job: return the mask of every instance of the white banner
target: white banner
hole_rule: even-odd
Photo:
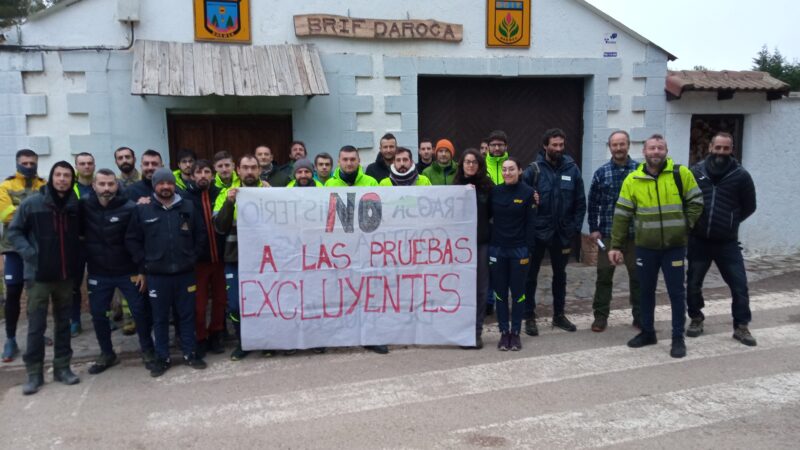
[[[476,302],[476,205],[474,188],[462,186],[434,186],[430,187],[311,188],[242,188],[237,195],[240,305],[242,321],[242,344],[244,349],[300,349],[322,347],[397,344],[474,345],[475,336]]]

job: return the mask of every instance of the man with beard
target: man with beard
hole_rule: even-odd
[[[20,204],[27,198],[39,192],[40,188],[46,184],[44,180],[37,175],[38,155],[31,149],[21,149],[16,154],[16,173],[0,183],[0,219],[2,223],[3,231],[0,246],[4,259],[5,303],[4,307],[6,339],[2,356],[2,362],[11,362],[19,352],[16,335],[18,321],[21,311],[21,298],[24,285],[23,268],[23,260],[8,239],[8,229]]]
[[[536,241],[531,253],[532,263],[530,268],[526,290],[525,319],[525,333],[532,336],[538,335],[538,327],[536,326],[535,297],[540,267],[544,257],[545,251],[549,252],[551,265],[553,272],[552,289],[553,297],[553,326],[569,332],[576,332],[576,327],[565,315],[566,281],[566,268],[571,251],[572,240],[575,236],[579,237],[586,210],[586,202],[582,177],[578,166],[570,156],[564,155],[566,135],[563,130],[555,128],[546,131],[542,139],[542,149],[537,159],[524,172],[523,181],[534,189],[539,195],[538,216],[536,222]]]
[[[429,138],[423,138],[419,140],[418,153],[418,161],[416,165],[417,170],[420,174],[428,167],[433,163],[434,154],[433,147],[433,141]]]
[[[178,169],[173,171],[176,181],[176,186],[182,190],[186,190],[188,184],[192,178],[192,168],[197,158],[195,153],[193,150],[184,148],[179,150],[176,155],[176,159],[178,160]]]
[[[141,180],[141,176],[135,167],[136,159],[134,151],[128,147],[123,147],[118,148],[114,153],[115,162],[120,172],[118,179],[122,187],[126,188]]]
[[[231,360],[236,361],[246,358],[249,352],[243,350],[241,344],[241,330],[239,300],[238,262],[238,244],[236,222],[237,217],[236,196],[239,186],[222,190],[217,197],[215,204],[213,221],[216,232],[226,236],[224,253],[225,275],[227,286],[228,317],[234,324],[236,331],[237,346],[230,355]],[[257,159],[252,155],[245,155],[240,158],[237,170],[238,177],[241,181],[241,187],[263,187],[263,182],[259,179],[260,169]]]
[[[88,198],[93,191],[92,187],[95,168],[95,160],[92,154],[85,152],[81,152],[75,156],[75,163],[77,179],[73,186],[73,190],[78,199],[83,199]],[[75,278],[73,288],[73,302],[71,312],[71,336],[76,337],[82,333],[81,316],[82,293],[81,292],[84,276],[86,256],[83,251],[81,253],[79,263],[81,267],[80,274]]]
[[[455,161],[455,148],[451,141],[447,139],[441,139],[436,143],[435,150],[436,161],[421,173],[430,180],[432,185],[452,185],[457,171],[458,165]]]
[[[375,162],[369,165],[366,170],[366,174],[377,180],[381,180],[389,176],[390,168],[395,156],[397,147],[397,141],[394,135],[387,133],[379,140],[379,152]]]
[[[153,319],[153,333],[155,340],[156,360],[151,364],[150,375],[156,377],[163,375],[171,366],[169,347],[169,327],[171,311],[175,312],[184,364],[195,369],[205,369],[206,363],[195,353],[195,295],[196,289],[195,266],[197,256],[207,243],[202,219],[191,202],[183,199],[177,194],[174,174],[167,168],[161,167],[151,176],[154,189],[153,200],[148,204],[138,205],[130,221],[126,235],[126,246],[134,262],[139,268],[139,275],[145,278]]]
[[[379,186],[431,186],[430,180],[423,175],[419,174],[413,162],[411,149],[403,147],[399,147],[396,152],[394,160],[390,168],[390,175],[379,182]]]
[[[704,316],[702,312],[704,305],[702,287],[705,276],[713,261],[717,267],[732,294],[733,338],[748,346],[756,346],[756,341],[747,328],[751,318],[747,280],[741,249],[738,240],[738,229],[740,224],[756,211],[756,196],[754,184],[750,175],[733,156],[734,142],[730,133],[719,132],[710,141],[708,157],[693,167],[692,171],[703,194],[705,207],[689,238],[688,254],[687,295],[688,312],[691,322],[685,335],[697,338],[703,331]]]
[[[305,158],[307,158],[307,150],[304,142],[300,141],[293,141],[290,145],[290,152],[289,157],[290,161],[286,165],[282,166],[280,170],[288,177],[292,177],[294,173],[294,169],[293,169],[295,161]]]
[[[369,186],[377,186],[378,184],[374,178],[364,173],[360,165],[360,157],[357,149],[349,144],[341,148],[339,152],[338,166],[329,180],[325,183],[325,187]]]
[[[601,332],[606,329],[610,310],[615,266],[609,263],[607,253],[611,243],[610,237],[615,205],[623,182],[627,175],[636,169],[637,164],[629,155],[630,140],[627,132],[618,129],[610,135],[607,143],[612,159],[600,167],[594,173],[589,191],[588,210],[588,222],[591,238],[598,246],[597,269],[596,283],[593,303],[594,321],[591,326],[592,331]],[[623,251],[626,256],[625,263],[629,278],[629,302],[632,308],[633,326],[640,327],[639,308],[639,285],[634,257],[635,250],[633,229],[631,229]]]
[[[127,300],[135,321],[140,347],[145,365],[149,367],[155,359],[155,350],[151,336],[152,322],[142,293],[145,289],[144,277],[138,273],[138,269],[125,246],[126,231],[136,207],[133,202],[118,194],[119,184],[113,172],[108,169],[99,169],[96,174],[93,184],[95,194],[80,201],[81,221],[88,266],[88,293],[93,325],[101,353],[92,366],[87,370],[91,374],[99,374],[120,362],[112,346],[110,323],[107,316],[115,290],[119,289]]]
[[[8,239],[23,259],[27,294],[28,327],[27,346],[23,357],[29,381],[23,385],[23,395],[35,394],[44,383],[43,372],[48,304],[52,302],[54,329],[54,347],[53,374],[54,380],[70,385],[79,383],[79,378],[69,369],[72,355],[69,317],[70,312],[72,285],[77,273],[80,245],[78,200],[72,191],[76,173],[67,161],[58,161],[51,169],[47,184],[41,192],[31,196],[21,203],[9,228]]]
[[[508,138],[505,132],[501,130],[494,130],[490,135],[488,139],[486,161],[487,170],[489,177],[495,185],[503,184],[502,169],[503,163],[509,158],[509,154],[507,150],[508,146]]]
[[[480,141],[480,145],[479,149],[481,156],[486,157],[489,153],[489,139],[481,139]]]
[[[214,169],[216,173],[215,180],[215,186],[219,188],[219,189],[234,188],[239,186],[240,182],[239,178],[234,170],[233,157],[228,151],[221,151],[216,153],[215,152],[213,159]]]
[[[254,153],[259,165],[261,171],[259,177],[266,186],[277,187],[284,187],[290,182],[290,177],[288,176],[276,167],[273,162],[273,155],[271,149],[265,145],[260,145],[255,148]]]
[[[331,176],[333,169],[333,159],[331,155],[325,152],[324,152],[317,155],[314,160],[314,179],[318,181],[324,185]]]
[[[136,203],[150,202],[154,189],[152,181],[152,177],[155,171],[163,166],[163,162],[160,153],[152,149],[148,149],[142,154],[141,163],[141,173],[142,179],[126,188],[125,193],[126,197]]]
[[[204,357],[207,351],[217,354],[224,353],[223,332],[225,324],[226,291],[223,256],[226,237],[215,232],[213,221],[213,211],[220,189],[213,184],[214,176],[210,162],[206,160],[197,160],[192,168],[192,178],[185,191],[187,199],[193,202],[196,213],[201,214],[205,227],[207,242],[200,252],[195,270],[197,282],[195,320],[195,327],[198,356]],[[206,325],[207,309],[210,294],[211,304],[210,324]]]
[[[611,249],[608,253],[609,260],[613,265],[623,262],[623,250],[629,235],[630,221],[634,220],[635,234],[635,254],[640,286],[640,302],[641,332],[626,344],[633,349],[658,343],[654,326],[655,294],[659,269],[663,274],[670,300],[672,313],[672,342],[670,354],[674,359],[686,356],[684,333],[686,306],[684,262],[689,232],[703,212],[703,195],[691,171],[685,166],[676,167],[671,158],[667,158],[668,148],[663,136],[656,134],[646,140],[643,152],[646,161],[624,179],[616,207],[613,220]]]
[[[314,179],[313,174],[313,164],[307,159],[300,159],[294,163],[294,179],[289,183],[287,187],[323,187],[324,185],[320,182]]]

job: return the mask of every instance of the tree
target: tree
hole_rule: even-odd
[[[753,69],[766,72],[776,78],[789,84],[792,91],[796,91],[800,90],[800,64],[796,61],[792,63],[788,62],[776,47],[771,54],[765,44],[754,59],[753,57]]]
[[[35,12],[53,5],[62,0],[0,0],[0,28],[6,28],[23,22],[26,17]]]

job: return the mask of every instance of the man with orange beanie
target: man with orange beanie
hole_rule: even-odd
[[[451,141],[445,139],[441,139],[436,143],[435,152],[435,162],[423,171],[423,175],[429,179],[432,185],[452,185],[456,174],[458,165],[455,160],[455,148]]]

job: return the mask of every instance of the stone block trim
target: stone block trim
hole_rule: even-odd
[[[0,54],[0,71],[19,72],[38,72],[44,70],[43,63],[43,57],[41,53],[8,53],[4,52]]]
[[[24,93],[22,76],[20,71],[9,71],[11,72],[0,71],[0,94],[20,94]]]
[[[342,135],[342,139],[345,145],[352,145],[359,149],[368,149],[374,146],[374,132],[366,132],[354,131],[352,132],[344,132]],[[362,165],[366,166],[366,165],[373,161],[362,161]]]
[[[372,57],[369,55],[337,54],[321,53],[320,56],[325,73],[337,73],[341,75],[346,75],[366,77],[373,77],[373,68]]]
[[[17,135],[19,132],[19,130],[26,130],[26,117],[23,115],[5,115],[0,117],[0,135],[11,136]]]
[[[400,96],[385,96],[385,113],[417,113],[417,95],[402,95]]]
[[[622,62],[617,59],[587,58],[551,58],[535,59],[519,57],[506,57],[486,59],[480,58],[466,58],[392,57],[384,56],[384,77],[403,77],[429,74],[438,75],[498,75],[505,76],[528,75],[588,75],[601,76],[609,78],[620,78],[622,74]],[[666,69],[660,74],[665,77]]]
[[[632,101],[631,110],[635,112],[652,111],[666,111],[665,96],[663,95],[641,96],[636,96],[632,97]]]
[[[403,130],[408,131],[412,131],[417,132],[418,128],[419,118],[418,113],[414,112],[415,113],[401,113],[401,125]]]
[[[43,115],[47,113],[46,95],[6,94],[0,94],[0,105],[4,105],[0,110],[0,116],[7,115]]]
[[[34,150],[40,155],[49,155],[50,153],[49,137],[43,136],[0,136],[0,155],[14,156],[18,150],[24,148],[29,148]]]
[[[345,113],[369,113],[373,111],[373,97],[365,95],[346,95],[340,97],[339,104],[339,111]]]
[[[90,135],[69,135],[70,144],[70,148],[73,154],[76,154],[82,152],[87,152],[95,154],[99,154],[104,152],[108,152],[112,147],[111,143],[112,139],[110,134],[94,133]]]
[[[653,62],[635,63],[633,66],[633,78],[665,77],[667,72],[667,64],[665,60],[664,62]]]
[[[64,52],[60,54],[62,66],[64,72],[79,72],[102,71],[107,70],[110,58],[111,52],[103,52],[103,53],[92,51]]]

